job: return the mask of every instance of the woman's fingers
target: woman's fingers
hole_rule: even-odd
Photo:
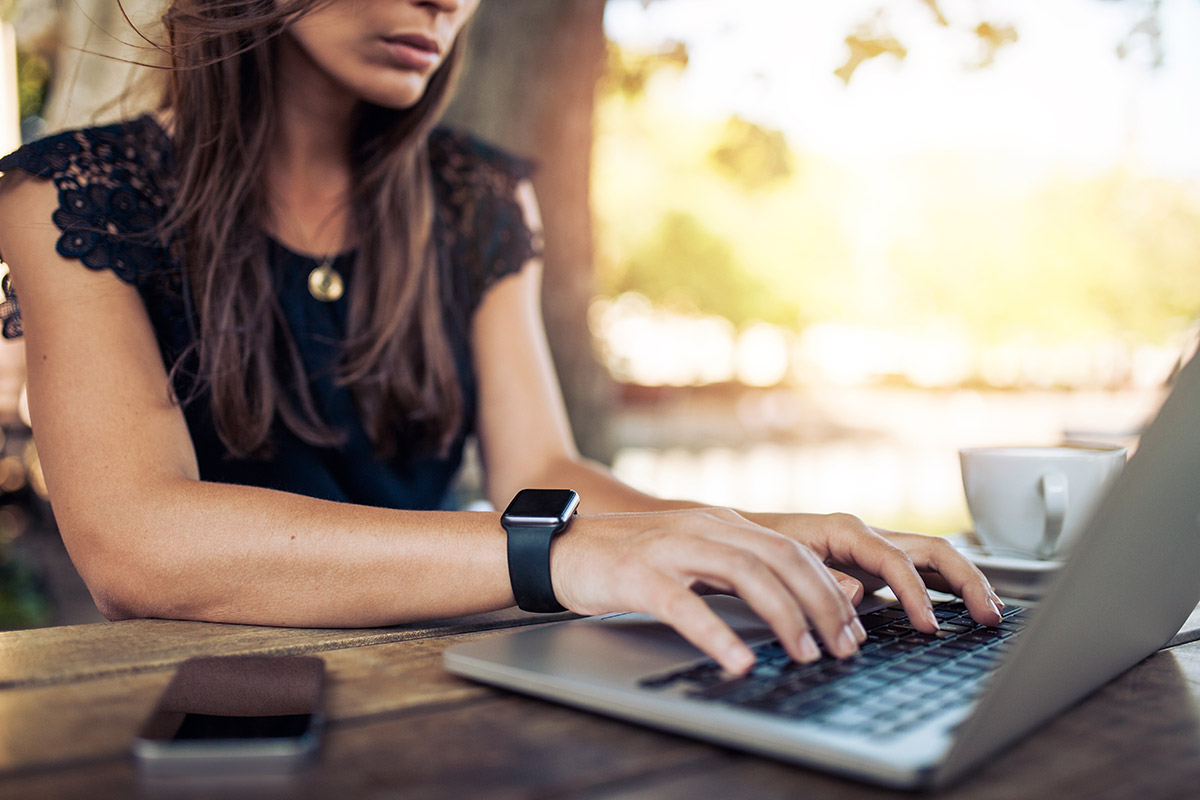
[[[714,659],[725,671],[735,674],[743,674],[753,666],[755,659],[753,652],[715,612],[706,604],[702,598],[675,580],[662,576],[653,590],[656,596],[647,612],[673,628],[696,647]]]
[[[1000,622],[1003,603],[980,570],[976,567],[944,539],[901,533],[883,532],[887,539],[905,551],[916,568],[923,574],[930,588],[949,592],[962,597],[973,618],[981,624],[994,625]]]
[[[830,560],[861,580],[875,575],[889,586],[900,601],[915,627],[926,632],[933,632],[938,627],[927,592],[930,588],[956,594],[963,597],[974,619],[983,624],[998,624],[1003,604],[981,572],[943,538],[871,529],[854,516],[835,514],[827,517],[821,542]]]
[[[774,631],[789,654],[798,661],[811,661],[819,657],[814,632],[834,655],[845,657],[857,651],[857,636],[853,628],[847,635],[846,628],[855,615],[828,570],[808,548],[766,531],[750,530],[730,542],[711,531],[688,542],[686,548],[674,541],[670,556],[653,565],[690,589],[696,581],[737,595],[749,605]],[[661,606],[653,612],[663,619]]]
[[[652,513],[579,516],[568,535],[556,538],[551,557],[552,580],[561,603],[580,613],[593,614],[632,610],[649,613],[671,626],[730,673],[743,673],[753,665],[753,653],[697,593],[710,588],[739,595],[772,629],[791,656],[800,662],[819,659],[818,637],[835,657],[849,657],[867,636],[853,609],[866,590],[865,582],[873,588],[882,580],[893,590],[916,628],[932,634],[939,627],[926,589],[949,590],[963,597],[974,619],[984,624],[999,624],[1001,604],[983,574],[943,539],[876,530],[851,515],[769,515],[762,518],[769,529],[728,509],[710,508]],[[845,570],[829,569],[827,561]]]
[[[568,536],[557,538],[552,557],[556,590],[567,607],[585,614],[634,609],[650,613],[671,626],[730,672],[743,673],[754,661],[750,650],[696,593],[706,586],[740,596],[772,628],[789,654],[800,662],[819,658],[818,638],[833,656],[849,657],[866,635],[852,607],[864,594],[863,578],[874,576],[889,584],[917,629],[932,633],[939,627],[926,589],[947,589],[963,596],[973,617],[983,624],[998,624],[1001,604],[982,574],[943,539],[874,530],[850,515],[809,516],[799,515],[776,520],[784,533],[762,527],[730,510],[712,508],[647,514],[608,515],[579,519]],[[827,568],[825,561],[844,566],[850,574]]]
[[[914,627],[930,634],[939,628],[924,581],[910,557],[901,549],[867,526],[860,520],[850,515],[834,514],[827,518],[826,546],[832,559],[837,563],[854,565],[883,579],[900,601]]]
[[[797,598],[831,653],[844,658],[854,654],[864,636],[849,598],[832,573],[812,550],[804,545],[773,533],[768,539],[757,540],[750,545],[756,549],[760,558],[777,574],[789,593]],[[739,594],[753,604],[739,589]]]
[[[852,606],[857,606],[862,600],[866,592],[866,586],[860,578],[837,569],[830,568],[829,571],[840,589]]]
[[[824,642],[829,652],[844,657],[853,654],[864,635],[848,599],[856,581],[841,575],[851,591],[845,591],[811,548],[752,523],[728,510],[707,509],[665,513],[578,518],[569,535],[557,538],[552,553],[552,574],[560,601],[577,612],[593,614],[619,610],[642,610],[665,622],[731,672],[744,672],[753,661],[750,652],[694,591],[703,586],[737,594],[771,627],[791,656],[800,661],[813,661],[821,655],[814,634]]]
[[[765,529],[728,510],[716,511],[727,525],[706,533],[717,540],[751,554],[754,563],[762,566],[782,584],[782,588],[795,599],[831,652],[838,657],[846,657],[856,652],[858,643],[865,636],[851,602],[831,571],[809,547],[769,529]],[[748,580],[735,588],[736,593],[762,613],[749,593],[771,584],[761,575],[747,576]]]

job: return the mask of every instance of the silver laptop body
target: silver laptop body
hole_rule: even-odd
[[[616,614],[549,624],[496,635],[446,650],[443,663],[450,672],[498,686],[889,786],[908,787],[946,784],[1165,645],[1200,600],[1200,358],[1193,358],[1178,376],[1174,390],[1141,440],[1138,450],[1099,507],[1045,597],[1027,617],[1026,626],[975,702],[938,714],[897,736],[881,738],[688,696],[684,687],[648,688],[640,682],[702,660],[700,653],[667,627],[641,614]],[[762,622],[736,598],[714,597],[708,601],[750,644],[772,637]]]

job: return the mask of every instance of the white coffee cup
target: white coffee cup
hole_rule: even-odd
[[[981,447],[960,449],[963,484],[976,535],[984,546],[1015,551],[1030,558],[1047,559],[1062,556],[1070,549],[1098,502],[1118,475],[1126,460],[1125,448],[1075,446],[1035,447]]]

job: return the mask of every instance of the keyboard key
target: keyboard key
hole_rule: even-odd
[[[837,702],[823,696],[813,696],[811,697],[791,697],[780,703],[778,707],[780,712],[788,716],[813,720],[818,719],[837,708]]]
[[[1000,660],[998,657],[981,654],[976,654],[969,657],[966,663],[972,666],[977,666],[981,668],[981,671],[988,671],[995,668],[998,664]]]
[[[907,681],[894,687],[888,691],[888,695],[893,698],[896,706],[903,706],[918,701],[934,690],[918,681]]]
[[[679,674],[679,678],[684,681],[702,687],[712,686],[728,679],[728,675],[714,663],[700,666]]]
[[[652,689],[660,689],[675,683],[680,677],[680,673],[670,673],[663,675],[655,676],[643,679],[638,683],[641,687]]]
[[[824,716],[823,723],[838,728],[857,728],[872,722],[873,718],[870,713],[862,709],[851,707],[833,709]]]
[[[946,646],[951,642],[945,642],[935,647],[927,647],[910,657],[910,659],[923,663],[942,665],[946,664],[955,660],[961,656],[963,651]]]
[[[710,699],[719,699],[731,696],[739,692],[745,693],[749,690],[764,689],[764,684],[751,677],[740,677],[702,688],[691,693],[692,696]]]
[[[871,613],[884,617],[892,619],[900,619],[907,618],[907,614],[901,609],[897,607],[887,607]]]
[[[959,638],[952,639],[942,643],[938,650],[949,650],[963,652],[976,651],[980,649],[981,642],[966,640],[964,636]]]
[[[917,633],[909,637],[906,641],[922,645],[929,645],[937,642],[942,639],[954,638],[955,634],[940,631],[936,634],[931,634]]]
[[[889,684],[889,682],[873,674],[867,674],[852,678],[845,683],[845,688],[864,697],[869,696],[886,688]]]
[[[928,685],[941,689],[945,689],[950,686],[962,682],[961,676],[939,671],[929,671],[921,675],[921,680]]]
[[[959,660],[943,666],[939,668],[939,671],[953,676],[970,677],[976,676],[987,671],[987,668],[975,662],[967,660]]]
[[[891,623],[896,618],[884,615],[877,612],[873,612],[867,614],[861,615],[858,619],[865,629],[869,632],[877,628],[885,626]]]
[[[872,631],[870,635],[875,636],[897,638],[906,637],[913,633],[914,629],[910,626],[904,627],[897,625],[893,622],[887,626]]]

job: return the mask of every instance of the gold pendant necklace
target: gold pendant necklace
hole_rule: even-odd
[[[308,288],[312,297],[318,301],[328,303],[338,301],[344,294],[344,282],[340,273],[332,267],[333,258],[327,255],[321,263],[308,274]]]

